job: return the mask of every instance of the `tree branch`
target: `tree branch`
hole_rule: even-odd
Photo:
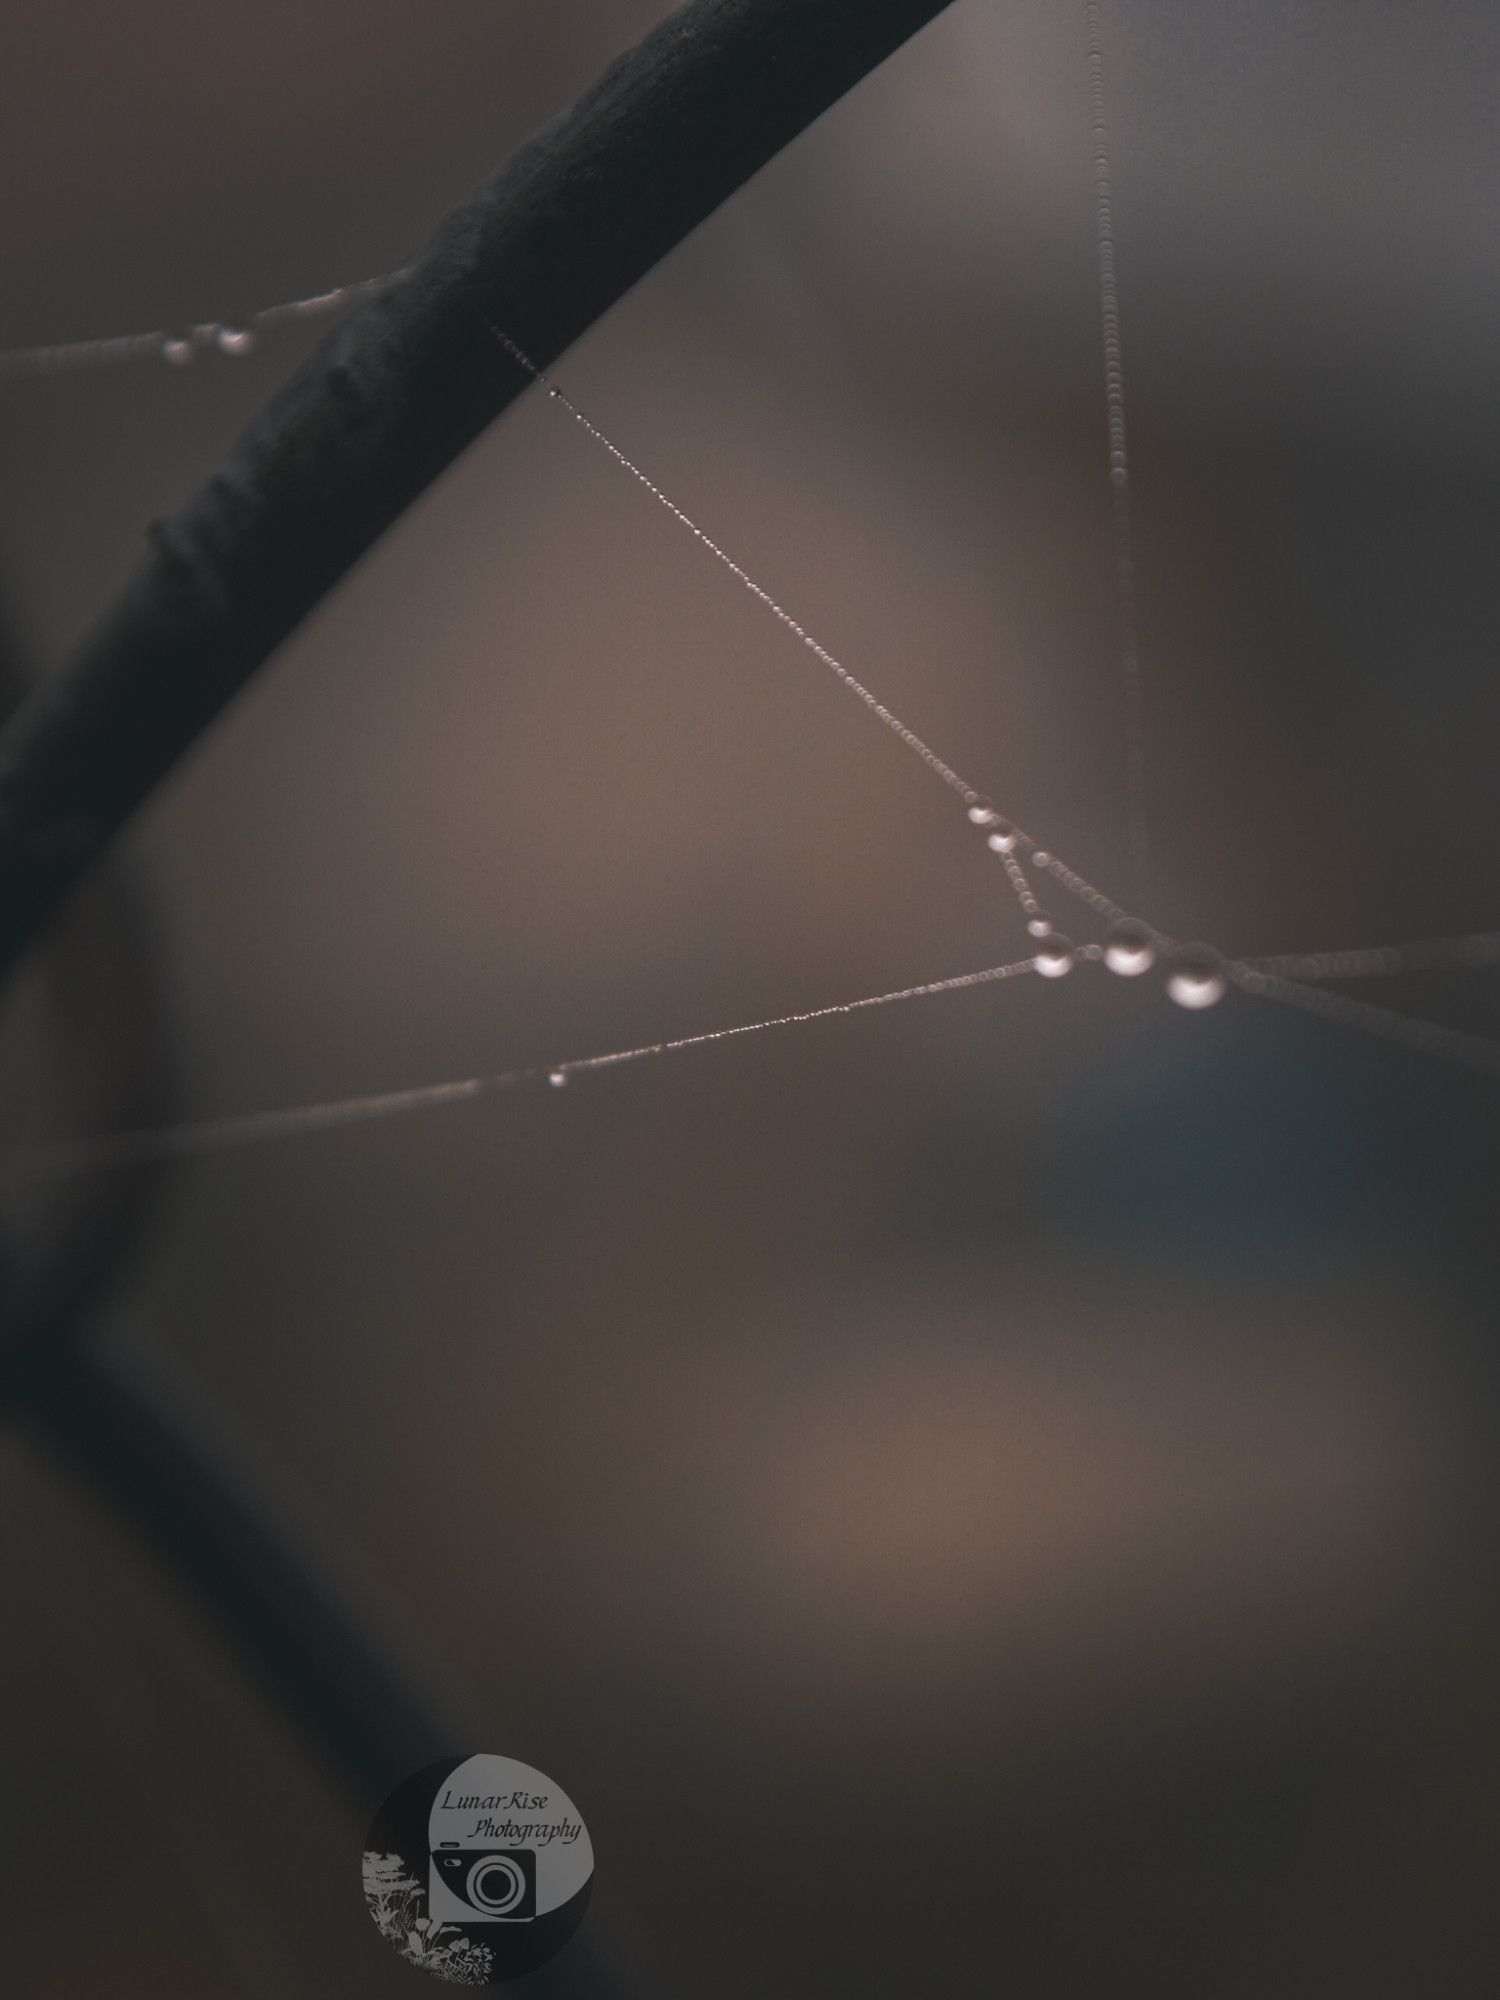
[[[311,1743],[358,1811],[367,1817],[391,1786],[429,1762],[487,1745],[486,1729],[436,1697],[383,1635],[376,1612],[341,1580],[345,1567],[308,1510],[294,1505],[284,1476],[260,1465],[220,1412],[158,1366],[112,1352],[87,1333],[77,1342],[39,1341],[23,1356],[8,1355],[3,1388],[17,1399],[17,1412],[189,1592],[195,1608],[224,1634],[284,1716]],[[633,1989],[616,1966],[609,1941],[595,1925],[527,1981],[535,2000],[624,2000]]]
[[[400,1778],[473,1736],[435,1700],[413,1691],[409,1676],[372,1636],[374,1621],[352,1599],[305,1514],[292,1505],[287,1477],[256,1466],[248,1445],[200,1393],[191,1395],[164,1370],[100,1345],[91,1326],[75,1342],[41,1341],[7,1357],[4,1387],[12,1407],[147,1545],[188,1587],[196,1607],[219,1624],[286,1714],[310,1736],[335,1774],[360,1799],[372,1804]]]
[[[692,0],[618,61],[573,109],[541,132],[444,225],[391,286],[351,314],[251,425],[226,463],[173,520],[154,526],[148,560],[69,665],[43,681],[0,737],[0,973],[14,961],[96,854],[232,696],[389,525],[527,384],[529,378],[483,325],[485,313],[544,367],[772,156],[944,6],[947,0]]]
[[[135,884],[117,858],[97,871],[54,926],[36,966],[43,988],[47,1034],[32,1041],[23,1021],[8,1020],[5,1033],[21,1035],[18,1060],[52,1079],[71,1131],[94,1133],[169,1123],[173,1104],[173,1069],[152,926]],[[112,1276],[161,1177],[157,1170],[18,1189],[0,1204],[0,1351],[38,1319],[64,1331]],[[0,715],[18,708],[27,685],[20,643],[9,615],[8,599],[0,594]]]

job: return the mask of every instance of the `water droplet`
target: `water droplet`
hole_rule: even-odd
[[[1191,1011],[1215,1005],[1224,996],[1226,984],[1218,955],[1206,946],[1188,945],[1174,953],[1168,964],[1167,993],[1175,1003]]]
[[[250,353],[256,343],[256,336],[252,327],[236,324],[222,324],[215,330],[214,339],[219,350],[229,356],[241,356]]]
[[[194,343],[188,336],[180,333],[169,333],[163,337],[160,347],[161,357],[170,365],[180,367],[192,363],[195,354]]]
[[[1051,856],[1047,850],[1038,848],[1033,851],[1031,859],[1033,866],[1044,869],[1050,864]]]
[[[565,1069],[559,1068],[549,1072],[548,1083],[555,1088],[561,1088],[566,1086],[569,1079]]]
[[[1012,852],[1016,846],[1018,837],[1015,829],[1003,823],[988,834],[987,843],[990,849],[998,854],[1006,854]]]
[[[1027,927],[1028,933],[1034,938],[1045,938],[1053,935],[1053,927],[1050,919],[1043,914],[1039,912],[1028,920]]]
[[[1073,946],[1069,940],[1059,934],[1052,936],[1039,946],[1033,960],[1034,971],[1045,977],[1052,978],[1061,977],[1071,969],[1074,961]]]
[[[988,826],[994,824],[998,817],[990,801],[981,796],[968,806],[968,819],[977,826]]]
[[[1104,962],[1110,971],[1125,977],[1133,977],[1148,971],[1155,961],[1156,954],[1153,936],[1144,924],[1126,918],[1112,925],[1105,936],[1103,952]]]
[[[560,398],[562,392],[558,385],[549,383],[547,386],[547,393],[550,398],[555,399]]]

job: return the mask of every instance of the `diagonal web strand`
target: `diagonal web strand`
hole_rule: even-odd
[[[1313,981],[1331,978],[1392,976],[1411,971],[1476,969],[1500,965],[1500,932],[1483,932],[1391,945],[1330,950],[1238,960],[1238,964],[1257,972]]]
[[[561,387],[540,369],[513,340],[486,318],[484,322],[500,345],[541,385],[555,402],[798,639],[802,644],[878,717],[889,729],[971,807],[983,796],[888,708],[874,694],[651,479],[647,473],[567,396]]]
[[[558,1087],[573,1075],[660,1057],[737,1038],[1001,982],[1032,971],[1034,960],[1025,959],[871,996],[609,1052],[568,1059],[549,1067],[535,1066],[437,1084],[71,1141],[13,1153],[4,1163],[4,1180],[13,1185],[72,1178],[83,1174],[235,1149],[263,1142],[379,1120],[474,1099],[544,1079]]]
[[[911,751],[965,802],[972,821],[981,826],[1002,820],[988,800],[877,697],[874,693],[684,510],[502,329],[480,312],[479,317],[497,343],[600,448],[650,494],[657,503],[708,552]],[[1060,882],[1096,910],[1119,909],[1072,869],[1052,865],[1055,858],[1048,856],[1038,864],[1049,866]],[[1004,821],[1018,843],[1031,850],[1038,846],[1034,839],[1012,821]],[[1017,886],[1017,874],[1008,851],[1003,855],[1013,886]]]
[[[1500,1043],[1334,992],[1273,973],[1260,972],[1239,963],[1227,968],[1236,985],[1245,993],[1292,1006],[1338,1024],[1353,1027],[1422,1054],[1443,1058],[1500,1078]]]

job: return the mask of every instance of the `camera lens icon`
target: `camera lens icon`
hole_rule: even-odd
[[[444,1842],[432,1851],[432,1874],[434,1890],[439,1885],[467,1909],[460,1921],[531,1922],[536,1916],[536,1853],[530,1849],[476,1849]]]

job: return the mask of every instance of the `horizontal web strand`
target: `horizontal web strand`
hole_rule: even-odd
[[[1284,1003],[1342,1025],[1353,1027],[1418,1053],[1446,1059],[1500,1078],[1500,1044],[1474,1035],[1272,973],[1261,972],[1234,962],[1227,968],[1237,987],[1249,995]]]
[[[544,1079],[557,1084],[576,1074],[618,1066],[773,1030],[1000,982],[1034,970],[1031,958],[853,1000],[601,1054],[437,1084],[62,1143],[10,1155],[0,1175],[10,1186],[70,1178],[83,1174],[239,1148],[261,1142],[383,1119],[463,1101]]]
[[[57,373],[139,360],[160,359],[166,342],[177,340],[187,343],[187,351],[210,347],[219,333],[229,329],[248,329],[252,334],[284,324],[321,317],[342,310],[357,301],[398,281],[406,272],[402,266],[397,271],[267,306],[244,316],[61,343],[0,350],[0,377]]]
[[[1236,961],[1250,970],[1302,980],[1354,977],[1394,976],[1407,971],[1477,969],[1500,964],[1500,931],[1416,941],[1404,944],[1243,959]]]

